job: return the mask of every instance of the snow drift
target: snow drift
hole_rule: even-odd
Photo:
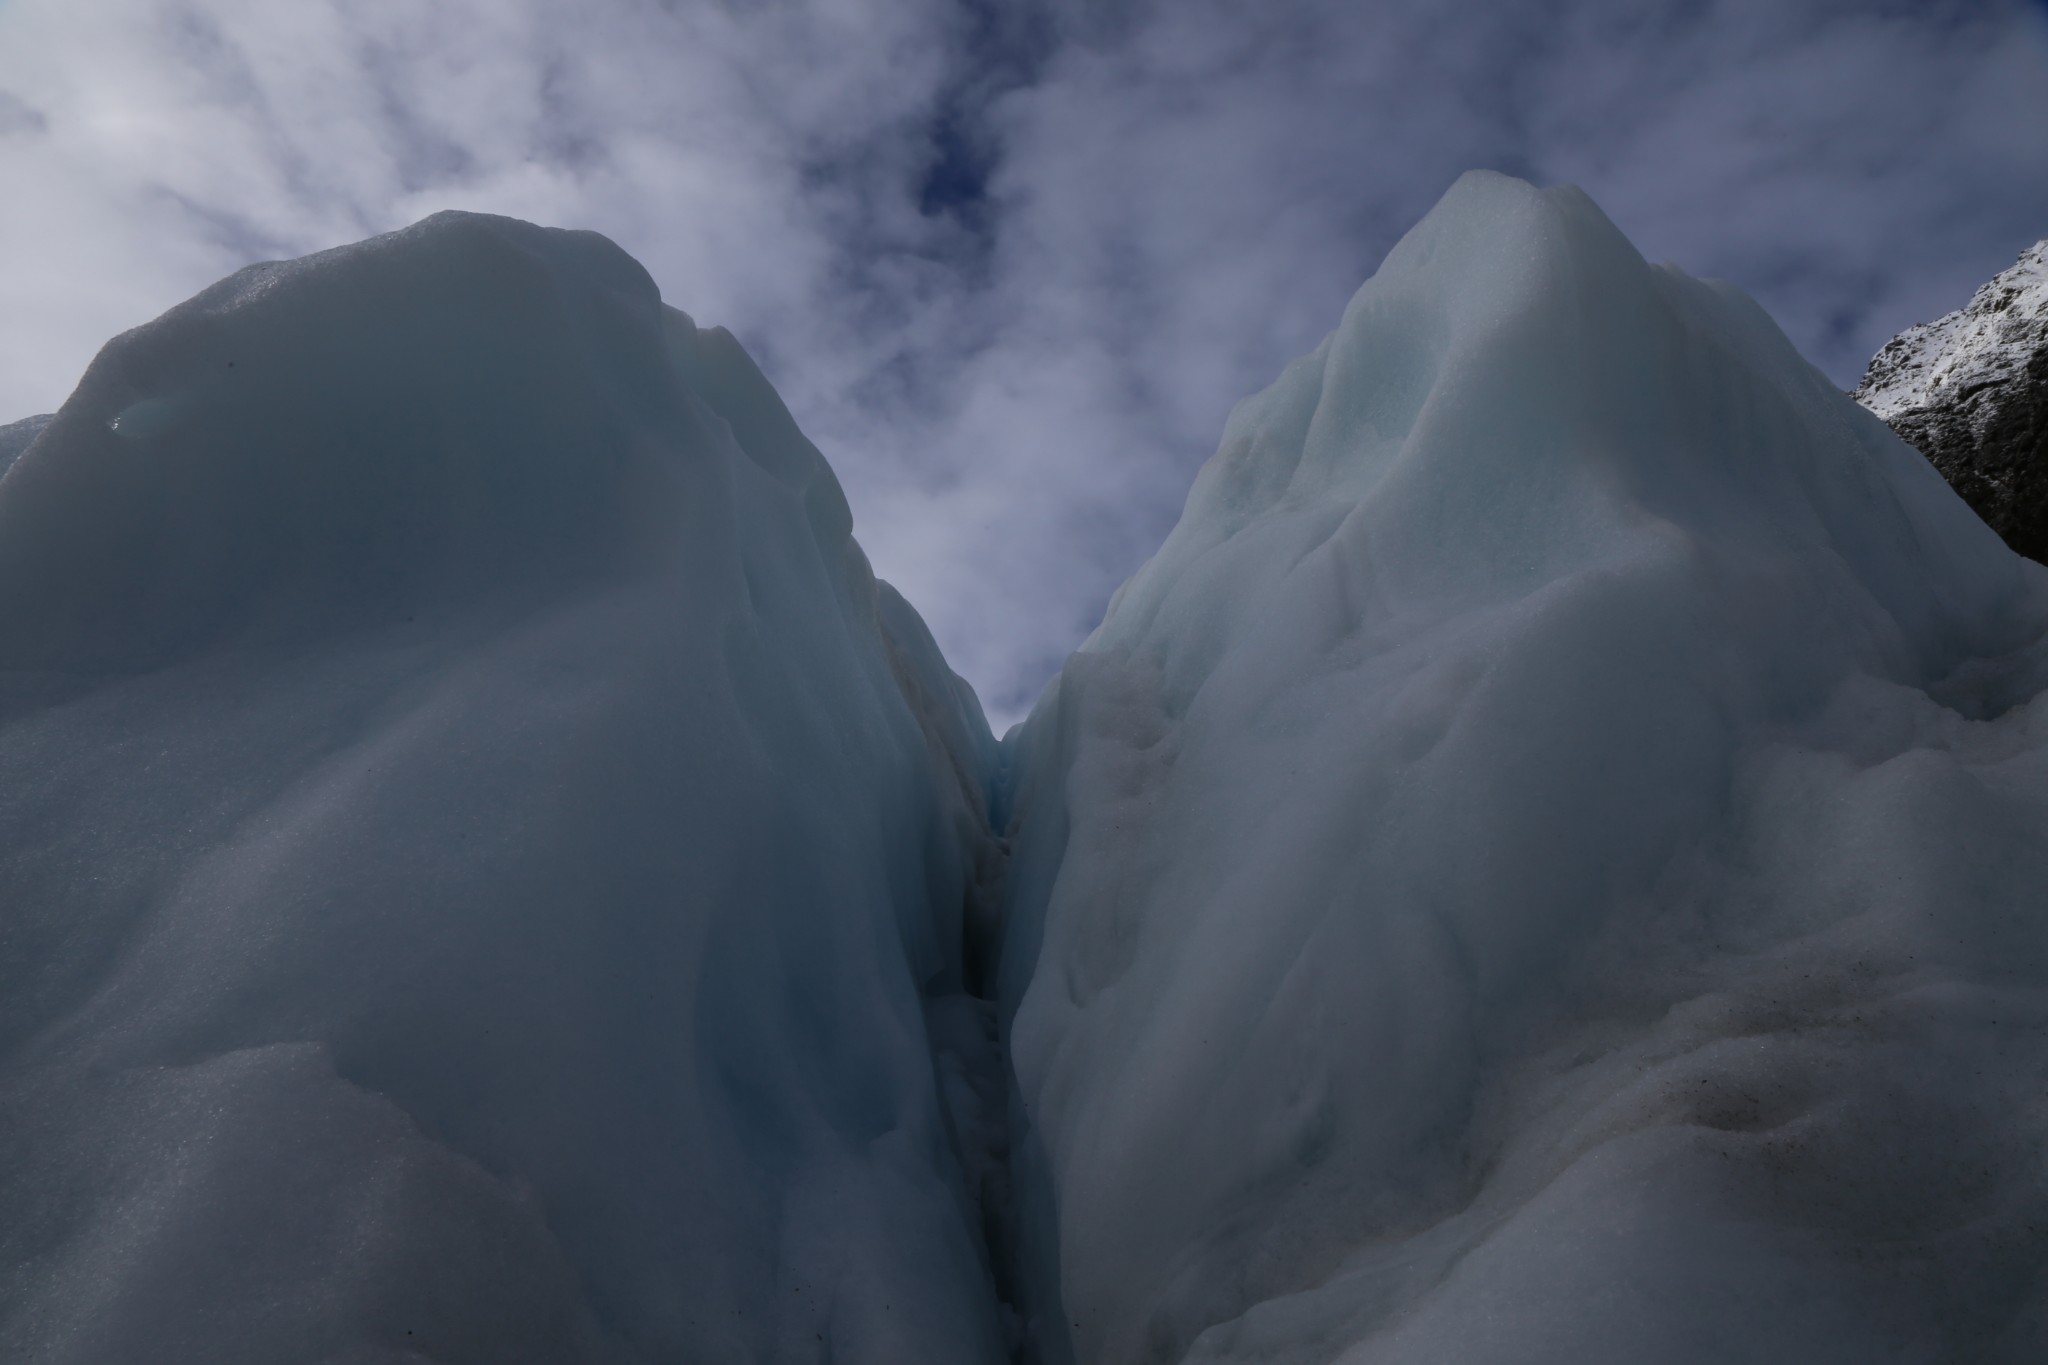
[[[1647,265],[1581,194],[1471,175],[1393,252],[1326,343],[1237,411],[1170,539],[1000,748],[912,610],[867,571],[833,476],[733,340],[662,306],[645,273],[603,239],[460,214],[299,263],[254,267],[107,348],[62,412],[0,431],[0,919],[0,1356],[40,1361],[1300,1363],[2034,1362],[2048,1356],[2048,572],[2010,555],[1913,451],[1827,383],[1738,292]]]
[[[1813,370],[1744,296],[1646,264],[1582,194],[1472,174],[1394,250],[1325,344],[1236,411],[1177,528],[1012,739],[1015,847],[1001,976],[1020,1105],[1026,1244],[1038,1321],[1064,1324],[1073,1360],[1595,1365],[1599,1362],[2038,1360],[2048,1355],[2048,905],[2048,717],[2044,574],[2006,551],[1923,460]]]
[[[985,725],[910,610],[866,570],[836,481],[732,339],[664,308],[645,273],[603,238],[456,214],[357,247],[245,271],[107,348],[0,484],[0,1357],[41,1362],[178,1361],[996,1361],[1005,1349],[933,1043],[952,1071],[996,1064],[961,982],[960,928],[984,834]]]

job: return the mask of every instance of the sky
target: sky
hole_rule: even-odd
[[[1435,0],[750,0],[0,0],[0,422],[58,406],[100,343],[244,264],[338,245],[454,207],[602,231],[645,263],[671,304],[739,335],[841,476],[869,557],[920,609],[999,727],[1018,717],[1099,617],[1109,595],[1163,540],[1230,407],[1319,341],[1388,248],[1468,167],[1585,187],[1646,255],[1750,291],[1812,360],[1846,387],[1896,331],[1950,310],[2048,230],[2048,4],[2038,0],[1607,0],[1448,5]]]

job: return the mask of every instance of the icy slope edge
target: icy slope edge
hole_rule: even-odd
[[[987,839],[980,770],[992,750],[978,708],[902,601],[871,578],[833,477],[732,338],[663,307],[644,271],[601,237],[445,214],[353,248],[246,271],[111,345],[0,481],[0,986],[0,1357],[56,1362],[354,1360],[516,1362],[996,1361],[1007,1355],[962,1159],[961,1074],[991,1065],[965,992],[961,925]]]
[[[1033,1347],[1045,1360],[1371,1363],[2036,1360],[2048,1347],[2048,1197],[2039,1078],[2048,1068],[2048,844],[2044,574],[2007,552],[1915,453],[1826,382],[1742,295],[1646,264],[1583,195],[1474,173],[1396,247],[1325,344],[1236,411],[1177,528],[1007,744],[1016,781],[1004,821],[1014,844],[1000,979],[1014,1066]]]

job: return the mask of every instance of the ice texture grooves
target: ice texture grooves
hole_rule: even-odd
[[[1584,1365],[2036,1361],[2048,1357],[2048,745],[2048,575],[2002,547],[1922,458],[1826,381],[1738,291],[1647,264],[1582,194],[1473,173],[1397,246],[1322,346],[1237,410],[1171,536],[1007,744],[1011,862],[999,978],[1016,1084],[1015,1170],[1033,1352],[1084,1365]]]
[[[986,873],[986,725],[914,614],[867,569],[835,479],[733,339],[664,307],[644,271],[601,237],[444,214],[403,232],[294,263],[253,267],[107,347],[52,421],[0,429],[14,463],[0,482],[0,1300],[0,1358],[51,1365],[250,1362],[995,1362],[1008,1354],[960,1147],[958,1088],[994,1058],[962,989],[962,908]]]

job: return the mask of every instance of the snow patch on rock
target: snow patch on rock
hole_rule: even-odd
[[[2038,561],[2048,560],[2048,240],[2023,253],[2018,263],[1982,287],[1964,309],[1901,334],[1877,353],[1854,396],[1926,455],[1969,505],[2016,551]]]

